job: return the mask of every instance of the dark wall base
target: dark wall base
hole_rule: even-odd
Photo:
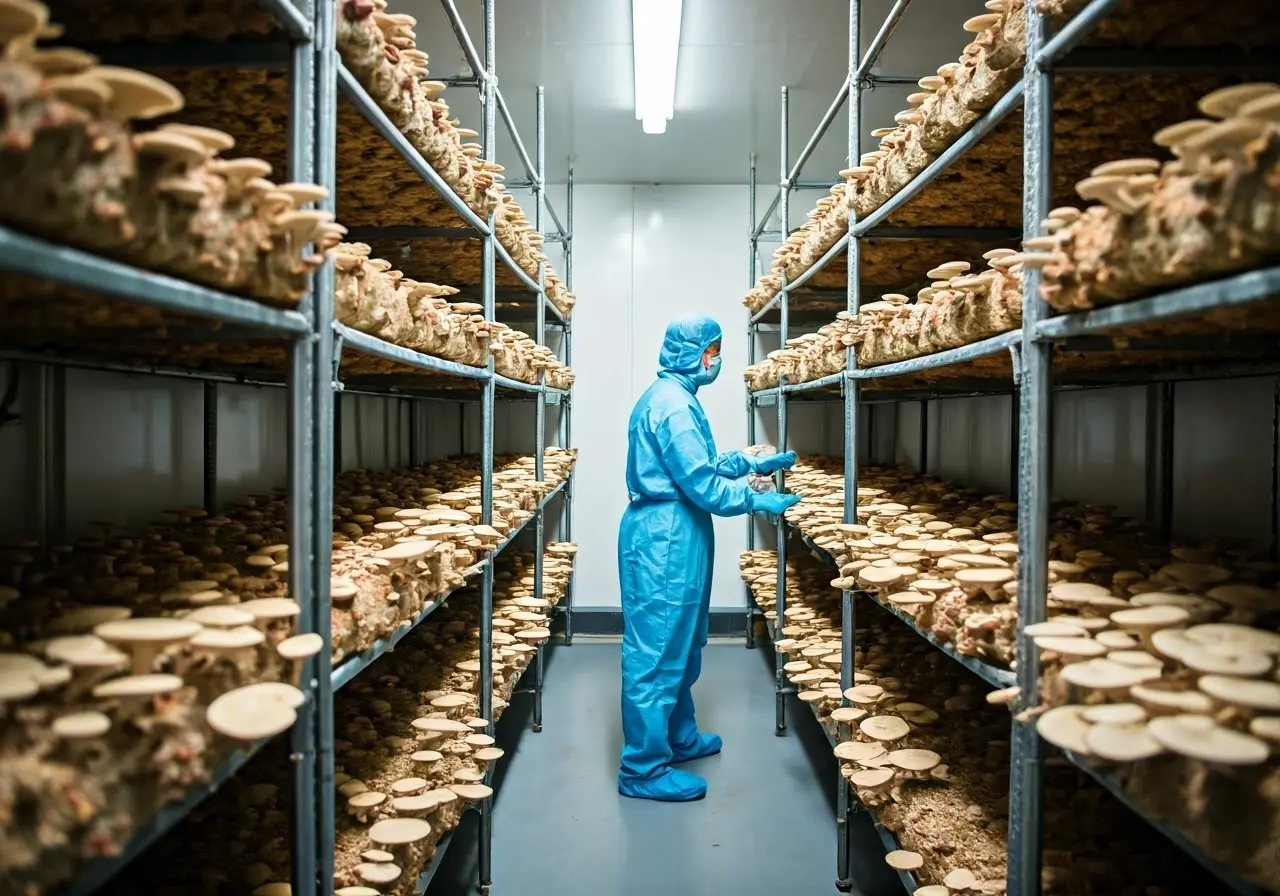
[[[573,611],[573,634],[611,636],[621,636],[623,632],[623,622],[621,610],[605,607],[574,606]],[[709,615],[709,635],[713,638],[745,638],[746,628],[746,610],[734,608],[712,608]]]

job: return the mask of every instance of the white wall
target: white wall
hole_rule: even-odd
[[[718,383],[698,393],[721,451],[745,445],[745,386],[739,374],[746,361],[744,310],[741,303],[746,272],[747,193],[742,187],[638,187],[601,185],[575,188],[575,289],[583,298],[574,317],[574,365],[580,373],[574,396],[574,439],[581,452],[575,500],[574,536],[580,545],[576,598],[579,606],[618,607],[617,530],[625,505],[626,427],[632,404],[654,379],[662,335],[669,320],[686,312],[712,315],[726,329],[723,343],[724,371]],[[713,606],[742,606],[737,560],[747,537],[743,519],[717,519]]]

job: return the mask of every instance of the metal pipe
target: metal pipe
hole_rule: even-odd
[[[849,95],[849,80],[847,76],[837,92],[835,98],[824,115],[816,129],[800,153],[790,171],[785,177],[788,187],[794,188],[803,168],[832,123]]]
[[[480,717],[488,721],[486,732],[493,736],[493,612],[494,562],[485,562],[481,592],[481,608],[479,624],[479,656],[480,662],[479,699]],[[495,0],[484,0],[484,111],[482,131],[483,157],[492,158],[496,142],[495,59]],[[485,382],[482,406],[482,524],[492,524],[493,502],[495,399],[494,361],[491,355],[487,364],[491,377]],[[478,874],[481,893],[487,896],[492,880],[492,797],[481,800],[478,847]],[[494,230],[494,216],[488,218],[488,230],[483,246],[482,269],[484,317],[488,320],[496,319],[495,303],[497,240]],[[541,308],[543,296],[540,292],[537,303]],[[452,0],[443,0],[452,9]]]
[[[927,474],[929,465],[929,401],[927,398],[919,400],[919,469],[922,474]]]
[[[752,152],[749,156],[749,173],[748,220],[749,230],[754,226],[757,206],[757,156]],[[749,587],[745,589],[746,605],[746,617],[745,646],[749,649],[755,648],[754,625],[754,596]],[[756,444],[756,407],[749,390],[746,401],[747,419],[747,445]],[[757,331],[749,322],[747,329],[747,365],[755,365],[757,348]],[[755,284],[755,238],[749,238],[749,250],[748,289]],[[756,521],[749,513],[746,518],[747,532],[747,550],[754,550],[756,546]]]
[[[308,317],[309,333],[293,341],[289,355],[288,401],[290,426],[289,443],[289,593],[301,606],[296,628],[301,632],[317,632],[321,617],[329,617],[327,587],[322,613],[315,585],[313,534],[319,525],[312,494],[318,484],[316,442],[320,429],[314,378],[318,359],[316,280],[298,309]],[[326,793],[321,781],[319,756],[322,718],[332,719],[332,700],[322,700],[318,688],[318,657],[305,662],[301,682],[308,699],[299,707],[291,735],[291,757],[294,763],[293,844],[291,878],[297,896],[316,896],[320,879],[332,880],[321,871],[332,865],[332,827],[324,828],[320,817],[326,799],[333,800],[331,789]],[[318,59],[315,46],[301,42],[293,46],[289,80],[288,171],[292,182],[311,182],[316,172],[317,109]],[[313,20],[312,27],[318,40],[323,39],[317,28],[333,27],[327,15]],[[332,386],[326,372],[326,403],[332,402]],[[333,510],[326,506],[323,519],[328,520]],[[332,307],[323,325],[328,328]]]
[[[289,564],[289,593],[299,602],[298,631],[314,632],[317,621],[315,602],[312,598],[313,570],[308,560],[312,554],[310,536],[315,526],[310,495],[315,482],[314,467],[315,404],[311,394],[315,342],[304,336],[291,344],[288,398],[289,412],[288,462],[289,466],[289,557],[303,559]],[[318,827],[317,804],[319,781],[317,769],[318,716],[332,713],[332,704],[321,708],[317,703],[313,670],[303,670],[303,685],[310,695],[297,709],[297,718],[290,733],[294,788],[292,824],[292,881],[294,892],[316,896],[319,870],[317,836],[325,837]]]
[[[529,155],[519,135],[518,129],[500,88],[495,88],[494,94],[496,98],[497,108],[507,128],[527,175],[534,183],[534,188],[537,189],[537,185],[544,177],[542,162],[538,163],[536,167]],[[540,95],[542,88],[538,87]]]
[[[1174,476],[1175,466],[1176,382],[1167,382],[1159,385],[1161,392],[1160,398],[1162,407],[1160,432],[1159,436],[1160,442],[1159,490],[1160,500],[1158,520],[1162,537],[1167,541],[1171,538],[1174,520],[1175,504]]]
[[[849,377],[842,383],[843,415],[843,454],[844,482],[842,517],[845,524],[857,523],[856,501],[858,476],[858,420],[861,383]],[[850,165],[856,165],[860,157],[862,88],[854,73],[861,54],[861,0],[849,0],[848,61],[850,89],[846,137]],[[852,785],[841,775],[838,779],[836,887],[842,890],[852,888],[852,818],[858,805]],[[847,693],[854,683],[856,648],[856,596],[852,590],[846,589],[842,591],[842,619],[841,630],[842,658],[840,677],[842,694]],[[846,310],[855,314],[860,304],[860,243],[852,234],[857,221],[854,210],[850,205],[846,237],[848,245],[846,287]],[[851,346],[846,352],[846,370],[853,372],[857,365],[857,350]],[[852,738],[851,727],[842,724],[840,731],[841,742]],[[842,696],[841,706],[850,706],[848,698]]]
[[[779,204],[782,227],[785,233],[789,218],[789,187],[786,182],[788,170],[789,134],[789,89],[784,85],[781,90]],[[777,546],[776,599],[777,627],[781,628],[785,610],[786,588],[787,525],[783,517],[779,515],[775,527],[775,537]],[[784,655],[775,651],[775,734],[782,735],[786,727],[786,678],[784,670]],[[787,440],[786,395],[780,387],[777,400],[777,429],[778,451],[786,451]],[[779,295],[781,320],[780,327],[781,345],[785,346],[788,337],[789,317],[787,284],[784,279]],[[785,472],[779,471],[774,477],[778,491],[785,490]],[[780,386],[785,385],[785,376],[780,381]]]
[[[573,290],[572,238],[574,230],[574,168],[570,157],[567,174],[566,189],[566,220],[569,239],[565,246],[565,280],[566,288]],[[564,529],[561,534],[562,541],[571,542],[573,537],[573,507],[575,494],[576,468],[571,470],[564,500]],[[574,590],[572,576],[562,604],[563,608],[565,645],[572,645],[573,632],[572,621]],[[569,397],[561,407],[564,432],[562,447],[568,449],[572,447],[572,401]],[[572,366],[572,325],[567,321],[563,332],[564,362],[567,366]]]
[[[37,442],[35,451],[40,475],[36,481],[38,532],[42,545],[47,550],[67,537],[66,439],[66,369],[42,364],[38,369],[36,405],[38,409],[38,423],[35,432]]]
[[[488,46],[489,35],[486,34],[486,60],[482,62],[458,11],[454,0],[441,0],[443,7],[459,45],[476,78],[482,80],[487,77],[492,77],[493,71],[489,65]],[[483,158],[493,158],[487,152]]]
[[[758,239],[764,231],[771,216],[778,207],[780,199],[780,194],[775,194],[759,222],[754,228],[752,232],[752,237]]]
[[[543,234],[546,185],[541,173],[545,170],[546,156],[545,103],[545,88],[540,84],[536,90],[536,142],[537,164],[534,228],[539,235]],[[538,482],[544,481],[546,392],[539,391],[535,413],[535,477]],[[542,504],[538,506],[535,524],[534,591],[535,597],[542,597],[544,576],[544,536],[545,514]],[[540,648],[536,653],[535,664],[533,729],[536,733],[542,730],[544,651]],[[539,300],[536,311],[536,343],[544,346],[546,339],[545,301],[546,261],[540,261],[538,267]],[[539,370],[539,385],[545,389],[545,370]]]
[[[853,73],[853,80],[858,81],[867,76],[875,64],[911,0],[898,0],[889,12],[860,62],[856,66]],[[850,160],[850,164],[856,164],[857,155]]]
[[[217,459],[218,425],[218,396],[217,383],[205,382],[203,386],[202,402],[203,430],[202,434],[203,448],[202,453],[203,507],[210,516],[217,515],[217,482],[218,478]]]
[[[1022,282],[1024,317],[1021,352],[1022,362],[1019,390],[1019,471],[1017,496],[1019,557],[1018,572],[1018,682],[1020,689],[1011,736],[1009,843],[1007,860],[1009,893],[1039,892],[1043,817],[1041,744],[1034,724],[1017,721],[1019,715],[1037,706],[1040,666],[1037,650],[1024,633],[1027,626],[1044,620],[1046,613],[1049,504],[1051,481],[1051,345],[1035,340],[1036,326],[1045,315],[1045,304],[1039,300],[1039,270],[1025,271]],[[1032,237],[1047,214],[1052,195],[1053,130],[1052,125],[1052,80],[1039,67],[1028,65],[1024,71],[1024,176],[1023,221],[1026,237]],[[1026,59],[1036,59],[1047,38],[1047,20],[1029,3],[1027,10]]]
[[[1110,15],[1120,4],[1120,0],[1092,0],[1088,4],[1070,19],[1053,37],[1039,45],[1034,56],[1029,54],[1026,58],[1035,62],[1034,68],[1040,71],[1050,70],[1054,62],[1075,47],[1097,28],[1102,19]]]

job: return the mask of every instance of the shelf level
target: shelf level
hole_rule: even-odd
[[[869,592],[859,590],[855,593],[862,595],[888,611],[910,628],[925,641],[980,678],[996,690],[1016,685],[1016,674],[1012,671],[1001,669],[972,656],[959,653],[953,644],[939,639],[931,633],[923,631],[910,616],[889,604],[885,603]],[[814,555],[832,568],[836,567],[835,560],[826,550],[819,546],[792,524],[788,523]]]
[[[445,603],[448,597],[460,589],[454,589],[432,601],[412,620],[400,626],[394,633],[378,641],[362,652],[346,659],[331,672],[332,687],[336,690],[348,684],[384,655],[392,650],[411,632]],[[464,575],[468,582],[482,571],[485,565],[493,562],[528,527],[556,496],[564,492],[570,479],[566,479],[552,490],[539,504],[535,511],[492,552],[481,562],[469,568]]]
[[[300,335],[310,331],[310,321],[299,311],[274,307],[160,273],[137,268],[74,248],[56,244],[0,227],[0,269],[46,279],[87,290],[133,300],[156,308],[242,326],[270,334]]]

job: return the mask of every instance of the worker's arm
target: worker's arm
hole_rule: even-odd
[[[755,471],[750,458],[741,449],[722,453],[716,457],[714,466],[718,475],[732,479],[738,479]]]
[[[735,516],[751,512],[754,493],[746,481],[728,478],[718,470],[719,458],[712,456],[692,409],[687,405],[672,409],[656,423],[655,432],[663,464],[682,494],[701,509],[720,516]]]

